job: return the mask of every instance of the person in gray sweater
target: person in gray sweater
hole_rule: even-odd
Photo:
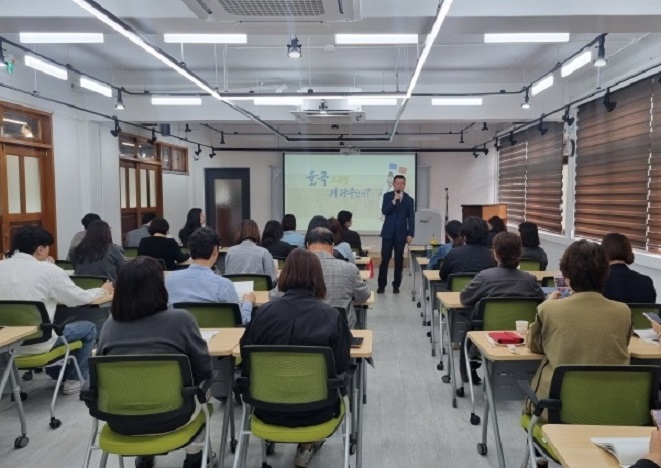
[[[118,271],[124,264],[126,260],[122,247],[113,244],[110,226],[105,221],[99,220],[95,220],[90,223],[86,231],[85,236],[78,246],[73,249],[70,253],[70,258],[75,270],[75,275],[84,275],[101,276],[106,278],[113,283],[116,280]]]
[[[168,295],[165,287],[162,267],[154,258],[139,256],[122,268],[117,279],[111,310],[111,316],[103,326],[97,346],[97,355],[181,354],[188,357],[195,385],[200,385],[206,380],[212,377],[212,362],[206,341],[202,336],[194,316],[185,310],[167,309]],[[183,467],[201,466],[201,449],[204,439],[204,431],[186,448],[186,458]],[[151,467],[154,463],[154,457],[138,457],[142,467]],[[159,428],[154,428],[157,434]]]

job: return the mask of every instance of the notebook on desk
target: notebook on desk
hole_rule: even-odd
[[[522,336],[515,332],[505,331],[500,332],[488,332],[487,337],[488,341],[493,345],[521,345],[525,343],[525,340]]]
[[[593,443],[615,456],[621,467],[628,467],[634,464],[648,453],[649,447],[649,437],[623,437],[619,438],[615,437],[601,438],[594,437],[590,439]]]
[[[644,341],[649,342],[659,343],[659,339],[657,333],[653,329],[649,328],[650,329],[634,329],[634,334]]]
[[[247,294],[254,291],[254,281],[242,281],[240,282],[233,282],[234,287],[240,299],[242,298],[244,294]]]

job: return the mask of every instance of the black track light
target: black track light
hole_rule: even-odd
[[[190,128],[188,123],[186,123],[184,133],[185,131],[185,136],[184,140],[187,141],[188,141],[188,132],[189,134],[192,130]]]
[[[221,139],[220,143],[221,145],[225,145],[224,133],[225,132],[221,131]]]
[[[202,151],[201,149],[201,145],[199,143],[198,146],[197,151],[194,152],[196,156],[198,156],[199,157]]]
[[[518,141],[514,140],[514,135],[512,130],[509,135],[509,140],[510,146],[513,146],[517,144],[517,142]]]
[[[296,36],[292,36],[289,43],[287,45],[287,53],[288,57],[297,59],[302,56],[302,48],[301,44]]]
[[[119,125],[118,118],[115,116],[113,116],[114,124],[114,129],[110,131],[111,135],[114,137],[118,137],[118,136],[121,132],[122,131]]]
[[[4,57],[4,52],[2,46],[2,42],[0,42],[0,65],[4,65],[6,62],[5,55]]]
[[[483,122],[482,131],[488,131],[489,129],[486,122]]]
[[[463,129],[460,133],[460,142],[458,143],[463,144],[465,143],[464,138],[464,132]]]
[[[539,122],[537,128],[537,129],[543,137],[548,131],[548,128],[544,127],[543,124],[543,120],[544,116],[542,115],[539,120]]]
[[[115,105],[115,109],[120,110],[124,110],[125,108],[122,97],[122,91],[123,90],[119,89],[117,95],[117,100]]]
[[[496,139],[494,144],[494,148],[498,153],[501,150],[502,146],[499,139]]]
[[[148,139],[148,141],[150,144],[150,145],[154,146],[157,140],[156,133],[154,128],[152,128],[152,135],[150,139]]]
[[[602,102],[608,112],[612,112],[616,107],[617,106],[617,102],[610,99],[610,88],[607,88],[607,89]]]
[[[605,55],[605,37],[603,34],[599,39],[598,46],[598,50],[597,57],[593,63],[594,67],[603,67],[607,66],[608,62]]]
[[[216,155],[216,153],[214,149],[212,147],[212,150],[210,154],[209,155],[210,159],[213,159]]]
[[[525,110],[527,110],[531,108],[531,106],[529,102],[529,88],[526,88],[525,91],[525,95],[524,102],[521,104],[521,108]]]
[[[479,156],[479,155],[477,151],[477,148],[473,148],[473,153],[472,153],[475,159],[476,158]]]
[[[574,117],[570,117],[570,108],[568,105],[565,109],[565,113],[562,117],[562,121],[563,121],[569,126],[573,125],[575,119]]]

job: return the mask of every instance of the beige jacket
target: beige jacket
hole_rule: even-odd
[[[629,365],[628,346],[632,332],[631,312],[626,304],[609,300],[597,292],[582,292],[563,299],[548,300],[538,306],[538,313],[535,321],[529,328],[527,343],[531,351],[545,355],[531,383],[539,399],[548,398],[553,373],[556,366],[573,364],[598,365]],[[525,412],[531,413],[531,402],[526,402]],[[542,416],[542,423],[547,420],[546,410]]]

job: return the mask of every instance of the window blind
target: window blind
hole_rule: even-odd
[[[514,135],[514,139],[517,143],[511,147],[506,139],[502,139],[503,146],[499,153],[499,178],[498,193],[499,203],[506,203],[508,223],[517,224],[523,222],[525,217],[526,173],[526,155],[527,151],[526,132],[520,132]]]
[[[648,198],[648,217],[647,248],[650,252],[660,254],[661,252],[661,85],[652,80],[653,91],[652,102],[651,144],[650,149],[651,154],[650,161],[649,189]]]
[[[581,105],[578,110],[578,144],[576,160],[575,221],[575,232],[577,236],[599,240],[608,232],[619,232],[626,235],[634,247],[645,248],[646,235],[648,178],[648,166],[650,151],[650,118],[651,80],[646,79],[611,94],[611,100],[617,102],[617,108],[612,112],[607,112],[600,99]]]

